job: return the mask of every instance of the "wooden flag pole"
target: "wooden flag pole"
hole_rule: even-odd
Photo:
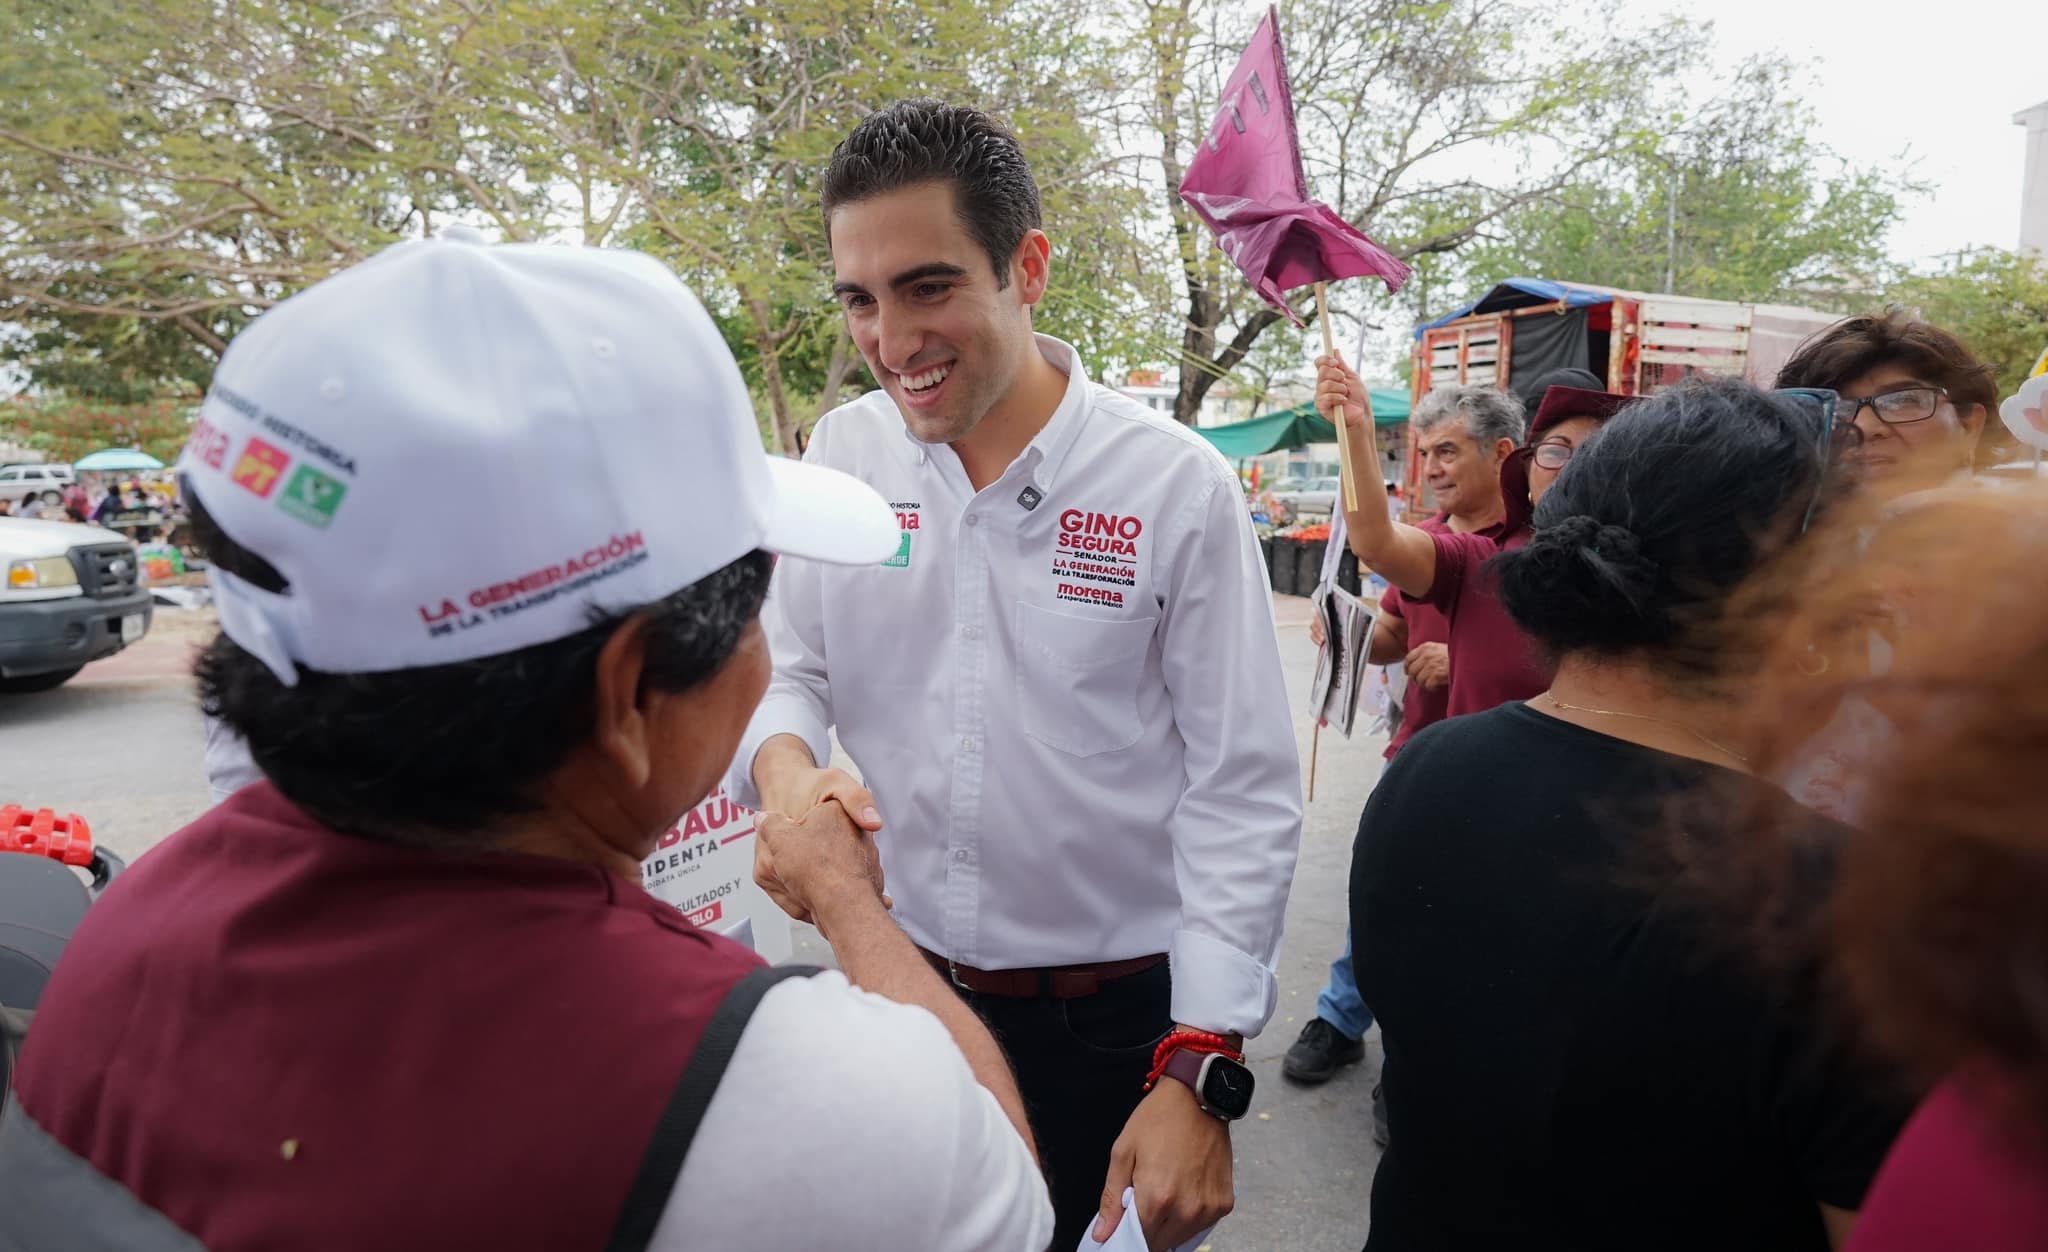
[[[1359,507],[1358,492],[1352,458],[1348,425],[1340,408],[1332,419],[1337,431],[1340,453],[1340,480],[1343,506],[1346,512],[1356,512]],[[1326,302],[1325,283],[1319,281],[1313,284],[1325,355],[1338,356]]]
[[[1314,799],[1317,764],[1319,756],[1319,741],[1321,721],[1320,716],[1315,723],[1312,732],[1312,742],[1311,763],[1307,791],[1307,801],[1312,803]]]

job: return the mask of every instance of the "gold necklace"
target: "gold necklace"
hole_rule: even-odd
[[[1680,729],[1715,750],[1745,765],[1749,763],[1748,757],[1729,748],[1684,723],[1665,717],[1640,713],[1596,708],[1571,704],[1563,701],[1547,691],[1543,693],[1543,698],[1560,710],[1654,722]]]

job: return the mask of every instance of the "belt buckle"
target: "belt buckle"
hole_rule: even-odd
[[[949,979],[955,989],[965,992],[970,992],[974,990],[960,979],[958,972],[959,965],[957,961],[949,957],[946,961],[946,967]]]

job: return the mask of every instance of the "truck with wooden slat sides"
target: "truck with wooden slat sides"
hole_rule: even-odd
[[[1560,367],[1580,367],[1601,378],[1607,390],[1628,395],[1650,395],[1698,375],[1740,376],[1766,388],[1802,342],[1839,320],[1841,316],[1799,307],[1637,292],[1585,283],[1524,277],[1507,279],[1471,303],[1422,325],[1415,333],[1411,391],[1416,402],[1433,387],[1449,384],[1488,384],[1522,395],[1532,411],[1538,398],[1527,394],[1542,376]],[[1427,510],[1417,459],[1410,454],[1407,497],[1418,510]]]

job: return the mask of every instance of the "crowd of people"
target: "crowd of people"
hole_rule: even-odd
[[[1033,330],[1053,264],[1035,182],[1016,138],[977,110],[913,100],[871,114],[838,146],[821,190],[839,305],[879,389],[826,415],[799,464],[762,455],[742,378],[710,315],[665,267],[631,252],[487,243],[467,230],[395,246],[258,317],[227,350],[180,470],[222,619],[197,668],[202,705],[252,766],[215,808],[138,861],[88,915],[40,1007],[0,1127],[0,1232],[24,1248],[1006,1248],[1189,1247],[1234,1208],[1232,1124],[1253,1106],[1243,1042],[1269,1025],[1304,801],[1264,567],[1235,475],[1200,438],[1093,381],[1074,347]],[[1413,419],[1436,518],[1411,527],[1367,491],[1332,540],[1388,584],[1371,659],[1406,670],[1411,692],[1353,848],[1347,942],[1282,1072],[1318,1083],[1384,1040],[1368,1249],[2022,1249],[2048,1240],[2048,851],[2026,762],[2048,733],[2048,598],[2037,491],[1971,485],[1972,453],[1996,398],[1989,374],[1950,334],[1897,311],[1843,322],[1802,349],[1770,390],[1727,379],[1626,398],[1589,373],[1431,393]],[[830,944],[838,969],[775,968],[642,892],[638,867],[678,815],[718,787],[756,810],[755,879]],[[1343,360],[1320,359],[1316,404],[1347,427],[1355,469],[1380,462],[1365,387]]]
[[[30,494],[19,500],[0,499],[0,515],[106,526],[134,517],[158,524],[184,518],[174,484],[108,478],[100,482],[97,476],[89,475],[82,480],[65,484],[57,503],[46,501],[40,492]]]

